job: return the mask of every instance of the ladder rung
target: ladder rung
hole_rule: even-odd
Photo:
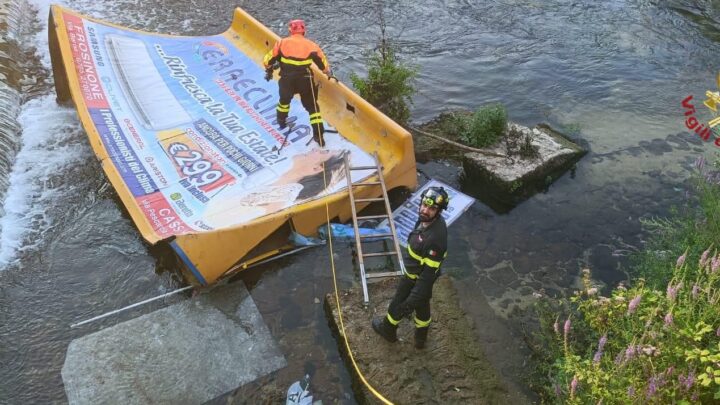
[[[358,220],[373,219],[388,218],[388,215],[386,214],[383,214],[379,215],[375,215],[361,216],[357,216],[356,219]]]
[[[367,202],[380,201],[384,201],[384,198],[363,198],[361,199],[357,199],[353,200],[357,203],[360,202]]]
[[[369,238],[379,238],[390,237],[393,235],[390,233],[384,233],[382,234],[363,235],[358,236],[362,239]]]
[[[372,278],[385,277],[401,275],[403,271],[395,271],[397,272],[392,272],[372,273],[366,273],[366,278]]]
[[[362,170],[377,169],[377,167],[375,166],[352,166],[348,168],[351,170]]]
[[[373,253],[362,254],[363,257],[369,257],[388,256],[395,255],[398,253],[395,251],[391,251],[387,252],[383,252]]]
[[[379,185],[382,183],[380,182],[368,182],[366,183],[354,183],[353,186],[355,187],[362,186],[366,186]]]

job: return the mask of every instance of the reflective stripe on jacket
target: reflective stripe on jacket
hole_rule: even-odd
[[[408,236],[406,253],[404,257],[405,266],[408,272],[407,276],[412,279],[416,279],[425,269],[429,268],[436,274],[439,270],[442,262],[447,255],[447,227],[443,218],[440,216],[425,228],[421,228],[420,221],[416,222],[414,230]]]
[[[447,228],[444,219],[440,216],[424,229],[420,225],[420,221],[416,222],[414,230],[408,235],[407,248],[404,261],[408,277],[414,285],[407,298],[398,307],[400,318],[411,313],[421,306],[429,302],[432,296],[432,291],[434,283],[440,274],[440,267],[447,254]]]
[[[329,73],[330,69],[326,58],[323,52],[317,44],[310,40],[305,38],[302,34],[294,34],[279,41],[275,45],[264,57],[263,63],[266,70],[276,62],[280,62],[280,76],[305,75],[309,67],[313,62],[325,73]]]

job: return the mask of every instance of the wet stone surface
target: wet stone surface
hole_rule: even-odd
[[[371,386],[387,399],[397,404],[436,403],[467,403],[478,404],[525,403],[529,402],[514,390],[509,390],[487,358],[483,347],[477,343],[476,331],[459,305],[457,293],[449,277],[441,277],[435,284],[432,301],[432,321],[426,349],[415,349],[414,344],[414,323],[404,318],[398,329],[398,342],[389,343],[374,332],[371,326],[371,318],[385,316],[388,305],[395,291],[398,279],[389,279],[369,285],[370,304],[366,309],[362,304],[362,288],[354,288],[340,292],[340,300],[345,331],[356,363]],[[339,333],[339,321],[335,297],[332,293],[325,296],[325,310],[331,317],[331,325],[347,366],[352,369],[345,345]],[[352,370],[355,399],[361,403],[377,403],[375,396],[364,386]],[[485,315],[493,319],[492,311],[487,311]]]
[[[129,404],[168,403],[182,404],[202,403],[287,365],[247,290],[242,282],[217,288],[208,293],[74,340],[70,343],[62,372],[69,403],[76,404],[118,403]]]

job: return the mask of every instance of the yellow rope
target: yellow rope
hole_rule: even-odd
[[[326,198],[325,207],[326,211],[328,243],[333,280],[336,304],[340,326],[340,333],[343,339],[348,355],[357,374],[363,383],[371,393],[385,404],[392,405],[393,403],[387,399],[374,388],[370,384],[365,378],[358,366],[352,353],[345,330],[339,298],[334,260],[332,237],[332,232],[330,224],[329,209],[328,203]],[[311,74],[310,79],[311,85],[311,91],[316,108],[319,110],[314,90],[314,83]],[[326,196],[328,195],[325,162],[323,162],[323,178]],[[353,192],[349,188],[348,193]],[[348,179],[350,184],[352,180]]]

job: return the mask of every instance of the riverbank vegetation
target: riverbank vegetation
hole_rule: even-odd
[[[462,111],[455,111],[440,115],[437,120],[440,131],[451,140],[459,141],[473,148],[483,148],[496,145],[499,141],[504,141],[506,156],[517,156],[527,159],[532,159],[539,156],[538,147],[532,143],[532,133],[522,130],[516,125],[508,125],[508,116],[506,107],[498,102],[479,107],[474,112]]]
[[[696,195],[688,207],[674,212],[670,218],[645,223],[653,233],[645,249],[635,256],[629,284],[617,286],[605,297],[592,284],[590,270],[583,270],[583,289],[567,300],[543,299],[537,307],[541,322],[540,330],[529,341],[538,359],[532,386],[547,403],[673,403],[684,404],[720,402],[720,251],[718,241],[720,221],[720,171],[717,164],[710,167],[701,159],[696,164],[698,173],[693,180]]]
[[[491,146],[497,143],[505,132],[507,127],[507,111],[504,105],[498,103],[481,107],[471,114],[461,112],[449,113],[446,118],[442,123],[442,131],[454,138],[458,138],[471,147],[480,148]]]

